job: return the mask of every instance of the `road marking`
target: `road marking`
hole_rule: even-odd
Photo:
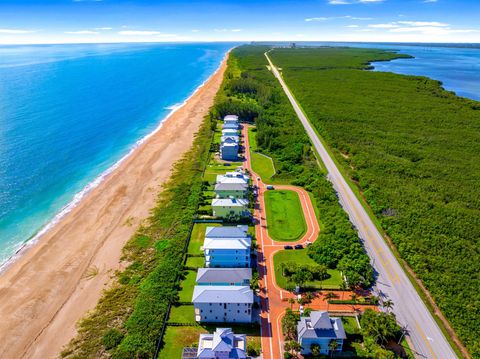
[[[428,339],[423,331],[416,321],[415,320],[415,325],[417,329],[420,333],[428,347],[428,348],[434,359],[438,358],[437,357],[434,352],[430,344]]]

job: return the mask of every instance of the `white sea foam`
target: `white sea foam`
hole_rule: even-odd
[[[0,274],[3,272],[13,263],[29,248],[36,244],[41,237],[53,228],[69,213],[80,204],[81,200],[85,198],[87,194],[97,187],[112,173],[128,158],[134,153],[136,149],[144,143],[161,129],[166,120],[168,120],[172,115],[186,104],[188,100],[192,97],[219,71],[219,66],[203,83],[202,83],[191,93],[185,101],[166,107],[170,112],[162,119],[160,121],[159,125],[151,132],[136,142],[131,148],[128,153],[84,187],[81,191],[74,195],[73,199],[65,206],[55,216],[32,237],[28,240],[16,246],[15,253],[2,263],[0,265]],[[226,54],[222,62],[225,60],[227,55]],[[232,50],[230,49],[227,54]]]

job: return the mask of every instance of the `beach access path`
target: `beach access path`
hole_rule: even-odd
[[[162,127],[140,146],[111,174],[96,188],[89,193],[78,205],[5,271],[0,277],[0,358],[54,358],[76,333],[75,325],[90,309],[94,308],[102,293],[112,279],[115,270],[120,269],[121,250],[141,222],[149,216],[149,212],[154,206],[162,185],[169,177],[172,166],[191,146],[194,136],[214,102],[214,98],[222,82],[226,64],[225,59],[215,74],[179,109],[165,122]]]

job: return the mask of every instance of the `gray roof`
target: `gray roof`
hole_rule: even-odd
[[[223,199],[213,199],[211,204],[214,206],[235,207],[244,207],[248,206],[248,200],[239,198],[225,198]]]
[[[200,334],[197,356],[199,358],[216,358],[215,352],[228,352],[229,354],[228,358],[236,358],[240,359],[247,358],[245,351],[246,349],[246,334],[234,334],[230,328],[217,328],[213,334]]]
[[[245,183],[217,183],[215,186],[214,190],[217,191],[246,191],[248,187],[249,186]]]
[[[324,311],[312,311],[309,317],[301,317],[299,323],[298,321],[297,330],[299,339],[302,338],[321,338],[342,339],[346,339],[346,335],[343,326],[343,324],[340,318],[330,318],[328,312]]]
[[[222,127],[222,129],[234,129],[238,130],[239,129],[239,125],[238,124],[230,123],[224,123]]]
[[[230,226],[208,227],[206,228],[205,237],[216,238],[244,238],[248,236],[247,232],[249,227],[246,225],[239,225],[237,226]]]
[[[200,286],[196,285],[194,289],[192,300],[193,304],[202,303],[248,303],[252,304],[254,300],[253,293],[249,286]]]
[[[252,268],[199,268],[197,273],[196,282],[199,283],[236,283],[243,282],[246,280],[251,280],[252,276]]]

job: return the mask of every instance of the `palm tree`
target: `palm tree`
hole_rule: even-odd
[[[291,309],[293,309],[293,304],[295,303],[295,299],[291,298],[290,297],[288,301],[291,306],[290,310]]]
[[[388,313],[392,309],[394,304],[392,300],[388,299],[382,302],[382,307],[386,309]]]
[[[339,345],[337,341],[335,339],[331,339],[329,343],[329,349],[331,357],[333,357],[334,352],[336,351]]]
[[[327,302],[327,312],[329,308],[329,301],[337,297],[335,293],[331,292],[327,292],[325,295],[325,299]]]

